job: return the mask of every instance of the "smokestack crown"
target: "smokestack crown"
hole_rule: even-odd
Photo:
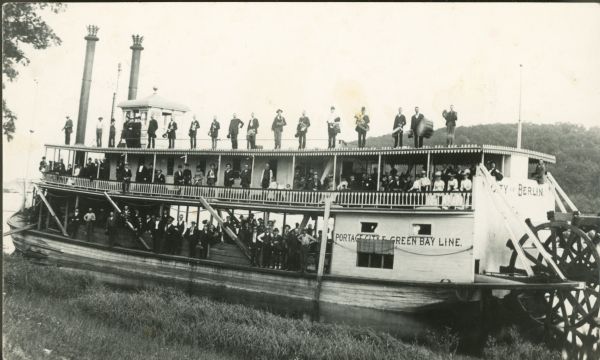
[[[90,41],[97,41],[100,39],[96,36],[99,29],[99,27],[94,25],[89,25],[87,26],[88,34],[84,39]]]
[[[137,35],[132,35],[133,43],[133,44],[130,48],[130,49],[135,50],[142,50],[144,49],[142,45],[143,40],[143,36]]]

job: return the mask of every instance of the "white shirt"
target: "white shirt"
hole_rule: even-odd
[[[96,129],[102,130],[104,127],[104,122],[102,121],[98,121],[96,127]]]
[[[471,191],[472,189],[472,183],[470,179],[466,178],[461,181],[460,191]]]
[[[454,191],[458,190],[458,183],[457,179],[453,178],[453,179],[448,180],[448,190],[450,191]]]
[[[432,190],[435,191],[443,191],[445,186],[445,185],[444,181],[440,179],[441,180],[438,180],[434,181],[433,188]]]

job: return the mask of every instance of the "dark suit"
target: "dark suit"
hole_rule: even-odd
[[[181,170],[177,170],[174,174],[174,184],[177,185],[183,185],[183,180],[184,180],[182,171]]]
[[[192,174],[190,169],[187,168],[183,170],[183,179],[184,185],[190,185],[191,183],[192,178]]]
[[[63,129],[65,133],[65,143],[66,145],[70,145],[70,136],[73,131],[73,123],[71,119],[68,119],[65,124],[65,125]]]
[[[243,188],[248,188],[250,187],[251,179],[251,171],[247,169],[245,169],[241,171],[240,176],[241,179],[240,184]]]
[[[142,165],[139,165],[136,173],[136,177],[135,181],[139,183],[147,182],[146,181],[146,167]]]
[[[78,213],[78,215],[73,214],[68,220],[67,232],[72,238],[76,238],[78,234],[78,230],[80,225],[81,225],[81,217]]]
[[[423,114],[419,113],[418,115],[416,114],[411,117],[411,128],[413,132],[414,144],[415,148],[419,148],[423,146],[423,138],[422,136],[418,136],[417,131],[419,125],[424,119],[424,118]]]
[[[166,226],[164,233],[165,245],[164,252],[171,254],[175,254],[177,246],[180,236],[178,229],[172,224]]]
[[[151,119],[149,123],[147,131],[148,137],[148,141],[147,148],[154,148],[155,146],[156,131],[158,130],[158,124],[156,120],[155,119]]]
[[[119,223],[117,217],[113,215],[114,216],[109,216],[106,222],[106,229],[108,237],[109,246],[111,247],[115,245],[115,241],[116,235],[118,231],[118,227]]]
[[[190,257],[194,258],[197,257],[196,250],[196,246],[198,245],[200,238],[200,233],[199,229],[195,226],[194,226],[187,229],[184,234],[184,237],[188,243],[189,254],[189,258]]]
[[[109,141],[108,146],[111,147],[115,147],[115,143],[116,129],[114,124],[113,122],[110,126],[109,131]]]
[[[307,130],[310,125],[310,121],[308,117],[304,116],[299,118],[299,122],[297,128],[297,135],[299,143],[299,149],[304,149],[306,146],[306,138]]]
[[[198,121],[194,119],[190,125],[189,133],[190,139],[190,145],[191,149],[195,149],[196,147],[196,141],[197,129],[199,129],[200,125]]]
[[[231,169],[224,171],[224,186],[227,187],[232,187],[234,183],[235,180],[234,171]]]
[[[250,149],[255,149],[256,147],[256,140],[257,130],[259,126],[259,122],[258,119],[254,118],[249,121],[247,129],[248,131],[247,139],[248,141],[248,146],[246,146]],[[250,135],[250,130],[254,131],[254,135]]]
[[[177,126],[176,122],[172,120],[169,124],[168,127],[168,132],[169,148],[174,148],[174,146],[176,138],[176,134]]]
[[[212,149],[216,149],[218,136],[219,131],[220,127],[220,123],[218,121],[214,120],[212,121],[209,131],[209,135],[211,138],[212,145]]]
[[[164,174],[161,173],[155,177],[155,183],[161,184],[165,184],[166,183],[166,179]]]
[[[393,134],[394,142],[394,147],[401,147],[404,145],[402,144],[403,138],[403,128],[405,124],[406,126],[406,119],[404,115],[400,114],[396,116],[394,121],[393,130],[400,127],[402,129],[397,132],[398,133]]]
[[[236,149],[238,148],[237,137],[239,133],[239,128],[243,127],[244,125],[243,121],[237,118],[233,118],[230,122],[229,128],[229,132],[228,136],[230,137],[232,145],[232,149]]]
[[[128,192],[129,190],[132,174],[131,169],[124,169],[123,172],[123,179],[122,188],[123,192]]]
[[[457,114],[456,111],[451,111],[447,112],[445,117],[446,121],[447,133],[447,146],[449,145],[453,145],[454,141],[454,133],[456,125],[457,118]]]

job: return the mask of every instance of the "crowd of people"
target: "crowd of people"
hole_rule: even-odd
[[[416,148],[423,146],[423,139],[430,136],[434,125],[420,112],[419,107],[415,107],[415,113],[411,116],[408,130],[403,129],[408,123],[401,107],[393,119],[392,136],[394,140],[394,147],[402,147],[404,132],[410,138],[414,138],[414,144]],[[118,145],[115,140],[117,131],[114,118],[110,120],[108,147],[114,147],[120,145],[136,148],[141,147],[142,126],[139,120],[131,117],[130,113],[126,113]],[[238,149],[238,140],[241,129],[246,128],[247,149],[258,149],[256,141],[260,123],[253,112],[245,124],[234,112],[229,123],[226,136],[231,142],[231,149]],[[355,131],[357,135],[357,143],[359,148],[366,147],[366,136],[372,123],[364,105],[354,116]],[[331,106],[325,121],[327,127],[328,143],[328,148],[335,148],[337,135],[341,133],[341,118],[335,107]],[[273,133],[275,149],[280,149],[284,128],[288,125],[281,108],[277,110],[270,128]],[[312,122],[303,110],[296,125],[295,136],[298,140],[298,149],[305,149],[307,134]],[[445,109],[442,113],[447,131],[447,146],[454,145],[454,132],[458,116],[452,104],[449,111]],[[157,133],[159,126],[154,114],[150,114],[147,130],[147,148],[155,148]],[[174,148],[177,137],[178,123],[171,117],[162,136],[168,141],[168,149]],[[221,125],[215,115],[208,127],[208,135],[211,140],[211,148],[216,150]],[[200,128],[200,123],[194,114],[188,130],[190,149],[196,149],[198,132]],[[96,126],[96,145],[102,148],[102,138],[105,127],[104,119],[99,116]],[[70,136],[73,131],[73,122],[68,115],[63,130],[65,134],[65,144],[70,146]]]
[[[124,205],[122,211],[118,213],[100,208],[96,210],[90,207],[85,214],[81,214],[77,208],[67,219],[67,232],[73,239],[80,238],[80,229],[85,228],[85,240],[91,242],[101,240],[97,238],[103,232],[110,247],[120,246],[118,233],[129,233],[135,243],[135,238],[140,237],[152,240],[152,251],[158,253],[204,259],[208,257],[210,247],[222,242],[235,243],[226,228],[240,240],[251,252],[251,264],[258,267],[305,272],[310,254],[317,254],[322,235],[321,231],[316,232],[310,224],[302,229],[297,222],[293,228],[286,224],[281,230],[277,228],[274,221],[265,221],[261,218],[256,219],[254,215],[235,217],[227,216],[222,226],[216,226],[206,220],[199,224],[195,221],[186,222],[182,213],[175,219],[166,210],[162,215],[147,213],[143,216],[139,209],[131,209],[128,205]],[[327,247],[331,253],[330,238]]]

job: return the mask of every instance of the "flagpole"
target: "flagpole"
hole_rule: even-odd
[[[519,78],[519,108],[518,119],[517,140],[517,148],[519,149],[521,148],[522,134],[522,123],[521,119],[522,99],[522,63],[518,66],[520,67]]]

